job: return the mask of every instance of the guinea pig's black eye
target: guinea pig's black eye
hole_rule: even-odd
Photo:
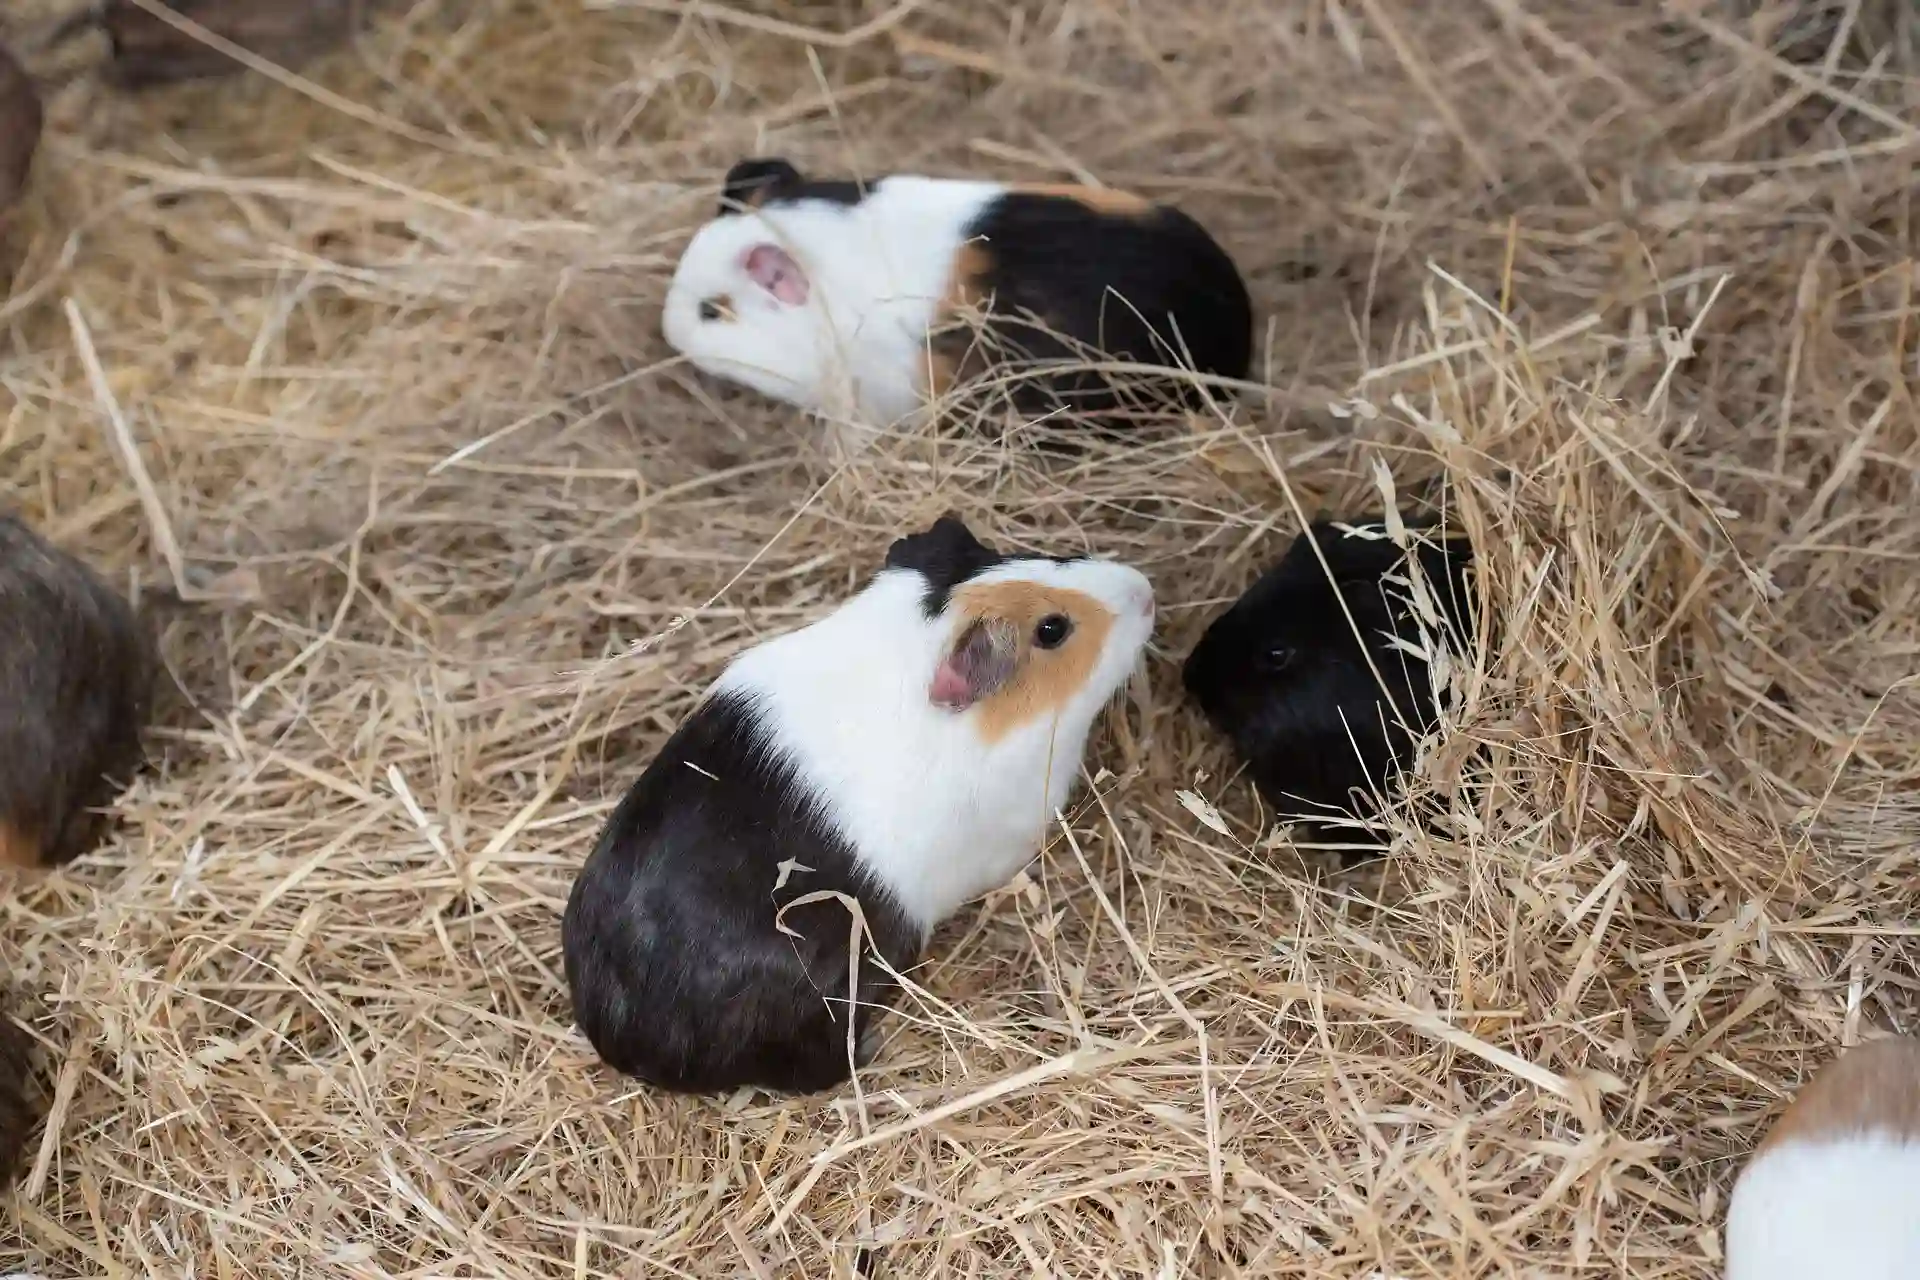
[[[1055,649],[1065,642],[1072,630],[1072,623],[1065,615],[1053,614],[1042,618],[1036,625],[1033,634],[1034,644],[1041,649]]]
[[[1264,656],[1264,665],[1269,672],[1276,673],[1283,672],[1291,665],[1295,657],[1295,651],[1286,647],[1275,647],[1268,650]]]
[[[724,313],[719,303],[713,299],[705,299],[700,302],[698,310],[699,318],[703,321],[718,321]]]

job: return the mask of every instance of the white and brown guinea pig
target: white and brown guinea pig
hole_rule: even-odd
[[[564,961],[577,1023],[609,1066],[659,1087],[693,1093],[753,1085],[786,1092],[819,1092],[849,1078],[850,912],[837,899],[806,903],[775,919],[798,896],[833,891],[859,901],[872,947],[899,971],[916,962],[934,927],[969,900],[1004,884],[1032,859],[1074,784],[1093,722],[1135,668],[1154,624],[1153,594],[1145,576],[1123,564],[1083,558],[999,555],[953,516],[894,543],[869,585],[820,621],[752,647],[734,660],[621,801],[572,889],[563,922]],[[895,994],[891,978],[864,952],[860,958],[854,1060],[869,1060],[871,1018]]]
[[[1912,1280],[1920,1275],[1920,1038],[1894,1035],[1849,1049],[1818,1071],[1788,1106],[1739,1175],[1729,1205],[1725,1232],[1726,1280]]]
[[[1181,211],[1122,192],[1086,186],[1027,186],[898,174],[865,185],[849,180],[809,180],[783,158],[740,161],[728,172],[719,216],[697,231],[678,265],[664,308],[664,337],[699,369],[804,408],[882,429],[905,418],[934,395],[989,368],[1058,366],[1052,374],[1019,380],[1014,403],[1037,413],[1059,405],[1098,415],[1123,404],[1113,381],[1085,367],[1089,357],[1240,379],[1250,368],[1254,322],[1247,288],[1235,264],[1203,227]]]

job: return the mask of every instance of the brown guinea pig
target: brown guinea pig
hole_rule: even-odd
[[[6,225],[8,210],[20,197],[26,186],[43,124],[43,109],[32,79],[4,47],[0,47],[0,229]]]
[[[170,8],[213,34],[279,65],[296,66],[344,42],[361,24],[372,6],[370,0],[168,0]],[[241,66],[225,53],[128,0],[107,0],[98,18],[108,35],[112,53],[110,77],[121,88],[132,89],[229,74]]]
[[[100,809],[116,798],[142,760],[142,738],[158,668],[150,637],[129,604],[80,560],[54,547],[15,517],[0,513],[0,709],[0,864],[44,868],[69,861],[95,846],[106,830]]]
[[[25,1164],[30,1134],[39,1117],[31,1078],[31,1039],[9,1018],[5,1002],[0,1002],[0,1191],[4,1189],[18,1177]]]
[[[142,757],[142,732],[150,709],[158,664],[148,636],[129,604],[82,562],[54,547],[16,518],[0,512],[0,864],[42,869],[69,861],[98,844],[107,829],[101,810],[131,778]],[[7,1017],[6,1001],[0,998],[0,1187],[17,1177],[37,1114],[30,1062],[31,1039]]]

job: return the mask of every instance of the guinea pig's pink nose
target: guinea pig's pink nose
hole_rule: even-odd
[[[1133,593],[1133,604],[1136,611],[1145,617],[1151,619],[1155,613],[1155,601],[1151,587],[1143,585],[1136,588]]]

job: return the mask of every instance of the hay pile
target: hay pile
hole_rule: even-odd
[[[0,353],[0,494],[154,601],[182,696],[114,846],[0,904],[0,963],[29,994],[52,1085],[50,1136],[0,1230],[0,1264],[58,1275],[844,1276],[864,1246],[878,1276],[1713,1276],[1729,1180],[1774,1105],[1837,1045],[1914,1020],[1920,870],[1920,499],[1913,202],[1920,147],[1920,20],[1907,0],[1242,0],[722,3],[426,0],[289,82],[251,76],[124,99],[79,78],[55,97]],[[1106,777],[1029,875],[948,926],[859,1093],[808,1102],[665,1100],[604,1072],[569,1026],[557,918],[571,877],[619,792],[732,652],[823,611],[873,566],[890,536],[952,505],[995,542],[1126,555],[1155,578],[1165,619],[1147,679],[1093,748]],[[897,441],[836,475],[798,417],[669,363],[655,315],[674,255],[728,161],[756,149],[865,174],[896,167],[1108,182],[1176,199],[1213,227],[1248,271],[1264,323],[1263,392],[1227,418],[1062,462],[959,433]],[[1492,633],[1414,790],[1444,810],[1431,831],[1395,817],[1392,860],[1346,875],[1280,836],[1178,694],[1177,662],[1208,619],[1314,514],[1378,511],[1387,473],[1401,498],[1438,495],[1481,548]],[[112,439],[117,418],[158,498],[150,510]]]

